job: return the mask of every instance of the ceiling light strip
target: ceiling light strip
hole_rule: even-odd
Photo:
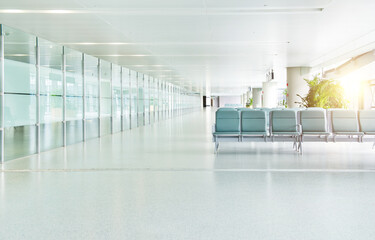
[[[136,8],[128,9],[130,8],[122,9],[103,9],[99,10],[95,9],[42,9],[38,10],[22,9],[0,9],[0,13],[7,14],[89,14],[132,15],[154,15],[167,16],[196,15],[240,15],[263,14],[276,14],[280,13],[284,14],[305,13],[311,13],[322,12],[325,8],[310,7],[312,8],[301,8],[297,7],[287,8],[271,8],[265,7],[263,8],[207,8],[209,9],[201,8]]]

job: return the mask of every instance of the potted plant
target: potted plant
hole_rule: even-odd
[[[253,98],[249,98],[246,103],[246,108],[250,108],[253,104]]]
[[[288,93],[286,88],[283,92],[284,97],[282,101],[279,102],[279,105],[285,107],[283,108],[287,108],[287,101]]]
[[[303,97],[298,94],[296,95],[301,98],[301,102],[296,102],[302,107],[319,107],[327,109],[330,108],[347,108],[348,102],[345,98],[344,93],[344,89],[337,80],[329,79],[324,79],[319,77],[317,74],[312,80],[304,79],[307,83],[309,87],[309,91],[307,95]]]

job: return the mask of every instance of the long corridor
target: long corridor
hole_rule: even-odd
[[[305,143],[303,156],[294,152],[291,143],[222,143],[218,153],[214,155],[211,131],[214,120],[214,109],[209,108],[159,122],[155,124],[107,136],[81,143],[4,163],[0,175],[0,239],[190,239],[259,239],[263,240],[274,239],[282,240],[299,239],[374,239],[375,204],[375,151],[370,143],[355,144],[351,143]]]

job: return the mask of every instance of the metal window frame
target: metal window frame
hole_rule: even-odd
[[[5,42],[3,25],[1,23],[0,26],[0,164],[4,163],[5,159],[4,148],[4,140],[5,142],[4,134],[5,136],[4,129],[4,87],[5,77],[4,70],[5,72],[4,65],[5,58],[4,53],[4,40]]]
[[[65,48],[66,47],[62,46],[62,69],[63,93],[63,97],[62,95],[63,101],[63,144],[64,148],[67,144],[66,145],[67,139],[66,140],[67,132],[66,126],[67,128],[66,121],[66,59]]]
[[[86,54],[82,53],[81,65],[82,69],[82,96],[83,100],[82,103],[83,105],[82,110],[83,114],[82,115],[83,117],[82,122],[83,120],[83,125],[82,129],[83,133],[83,142],[85,142],[87,138],[86,133],[86,87],[85,70],[85,55]]]
[[[36,151],[38,153],[40,153],[41,141],[40,126],[40,87],[41,83],[40,76],[40,57],[39,38],[35,36],[36,40],[36,85],[36,125],[35,123],[37,130],[37,137],[36,142],[37,146]]]

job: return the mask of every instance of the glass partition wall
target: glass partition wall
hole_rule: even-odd
[[[122,97],[121,80],[122,82],[121,74],[122,74],[121,70],[122,70],[120,66],[113,64],[112,65],[112,116],[112,133],[118,132],[122,131],[122,106],[123,100],[122,102]]]
[[[66,131],[65,140],[66,138],[65,144],[68,145],[76,143],[83,141],[84,128],[83,121],[84,112],[83,103],[84,90],[83,85],[83,54],[77,51],[68,48],[64,48],[65,70],[65,116],[64,114],[65,122],[65,127]]]
[[[127,130],[131,128],[131,89],[130,70],[126,68],[122,68],[122,76],[121,74],[122,82],[122,108],[122,130]]]
[[[100,136],[110,134],[112,131],[112,118],[111,120],[112,112],[112,88],[111,83],[112,79],[111,74],[112,70],[111,67],[111,63],[107,62],[108,61],[99,60],[100,70],[100,89],[99,87],[100,102],[99,106],[100,112]]]
[[[153,123],[170,116],[172,111],[177,110],[200,108],[200,95],[190,94],[169,83],[152,77],[68,48],[0,24],[0,122],[1,162],[80,142],[102,136]]]

